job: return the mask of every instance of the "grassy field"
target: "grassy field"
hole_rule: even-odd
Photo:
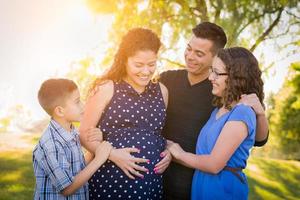
[[[30,200],[33,196],[34,178],[32,168],[32,161],[31,152],[34,144],[37,140],[38,136],[29,134],[21,135],[9,135],[0,134],[0,200]],[[251,157],[246,172],[248,178],[250,191],[249,200],[260,200],[265,199],[269,200],[286,199],[293,200],[300,199],[300,162],[294,161],[289,161],[255,157]]]

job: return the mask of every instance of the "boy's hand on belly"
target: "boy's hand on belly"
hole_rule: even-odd
[[[135,176],[142,178],[145,176],[140,173],[141,172],[146,172],[150,171],[146,168],[138,165],[135,163],[147,163],[151,162],[148,159],[140,158],[135,157],[130,154],[133,153],[139,153],[140,151],[139,149],[135,148],[122,148],[120,149],[114,149],[110,152],[109,159],[110,160],[116,164],[130,179],[135,179]]]

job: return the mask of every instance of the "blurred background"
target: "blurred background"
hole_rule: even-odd
[[[300,199],[300,79],[300,3],[296,0],[242,0],[238,1],[218,0],[104,0],[0,0],[0,120],[0,199],[32,199],[34,183],[31,160],[32,149],[50,119],[40,107],[37,100],[37,92],[41,83],[48,78],[65,77],[75,80],[79,86],[84,101],[89,84],[111,64],[121,38],[131,27],[148,27],[160,36],[164,45],[160,52],[157,72],[184,67],[183,53],[191,34],[191,29],[200,22],[205,21],[214,22],[223,27],[229,38],[227,47],[239,45],[250,49],[259,60],[265,84],[265,101],[270,127],[270,137],[268,142],[263,148],[254,148],[247,171],[250,185],[250,199]]]

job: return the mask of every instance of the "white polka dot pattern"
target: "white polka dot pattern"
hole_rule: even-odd
[[[165,107],[159,84],[149,83],[143,93],[139,94],[127,83],[123,81],[119,83],[114,83],[114,87],[115,91],[110,103],[105,110],[99,123],[99,126],[103,132],[105,140],[110,141],[115,148],[135,147],[141,149],[140,153],[132,155],[139,157],[150,159],[150,164],[139,164],[149,169],[149,172],[144,174],[144,179],[138,178],[134,180],[128,178],[119,167],[108,161],[101,167],[98,170],[89,181],[89,187],[90,199],[108,199],[112,200],[119,199],[140,199],[151,200],[162,199],[162,175],[155,174],[153,170],[155,164],[161,160],[160,154],[164,149],[166,144],[165,140],[161,135],[161,131],[164,124],[166,113]]]

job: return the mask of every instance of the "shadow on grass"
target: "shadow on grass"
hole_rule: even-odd
[[[288,199],[292,200],[295,199],[299,199],[300,195],[300,187],[299,183],[300,177],[300,166],[298,162],[292,161],[274,160],[270,159],[258,158],[252,158],[249,167],[246,171],[248,177],[249,185],[249,199],[252,200],[274,199],[272,200],[281,199]]]
[[[10,151],[0,152],[0,200],[26,200],[33,199],[33,195],[34,185],[35,181],[33,173],[32,162],[31,152],[27,150],[26,152],[22,152],[20,151]]]

